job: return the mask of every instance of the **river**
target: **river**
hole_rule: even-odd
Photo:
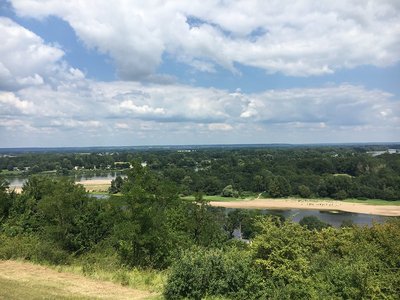
[[[342,224],[343,221],[350,221],[361,226],[371,226],[373,222],[382,223],[393,217],[388,217],[376,215],[355,213],[332,211],[306,210],[293,209],[279,210],[270,210],[262,209],[263,214],[268,214],[279,215],[298,223],[303,217],[312,215],[317,217],[321,220],[333,226],[338,227]],[[111,172],[92,175],[78,175],[74,177],[76,182],[95,180],[112,180],[121,173],[118,172]],[[12,177],[8,179],[11,188],[21,188],[28,178],[24,177]],[[107,195],[102,195],[97,198],[107,198]],[[228,211],[233,209],[227,209]]]
[[[394,217],[381,216],[377,215],[366,214],[334,211],[305,210],[293,209],[287,209],[285,210],[262,210],[263,213],[268,214],[276,215],[285,217],[286,220],[291,220],[297,223],[305,216],[314,216],[322,221],[327,223],[335,227],[339,227],[344,221],[350,221],[354,224],[362,226],[371,226],[374,222],[379,223],[383,223],[389,219]]]
[[[77,175],[70,177],[72,178],[78,183],[84,181],[86,182],[91,181],[104,180],[108,180],[110,181],[116,178],[116,176],[120,175],[123,177],[125,176],[120,174],[122,173],[120,172],[104,172],[100,173],[96,173],[93,175]],[[6,179],[9,181],[9,186],[11,189],[16,188],[16,189],[21,188],[28,179],[28,177],[10,177]]]

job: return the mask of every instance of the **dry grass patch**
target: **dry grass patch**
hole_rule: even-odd
[[[129,288],[113,283],[91,279],[75,274],[61,272],[45,267],[26,262],[10,261],[0,261],[0,299],[96,299],[147,299],[156,298],[160,295],[146,291]]]

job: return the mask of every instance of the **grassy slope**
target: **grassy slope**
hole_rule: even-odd
[[[48,285],[44,284],[28,282],[21,281],[12,279],[8,279],[0,277],[0,299],[33,299],[31,300],[40,299],[72,299],[95,299],[97,298],[70,295],[66,293],[61,289],[56,287],[49,288]]]
[[[36,265],[28,262],[14,261],[0,261],[0,299],[100,299],[161,299],[160,293],[152,293],[148,291],[135,289],[106,281],[90,279],[81,275],[65,272],[47,267]]]

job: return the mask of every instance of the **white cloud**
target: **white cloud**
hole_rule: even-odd
[[[164,115],[166,111],[162,108],[154,108],[147,105],[145,105],[139,106],[134,104],[133,101],[129,100],[125,100],[119,104],[120,109],[123,110],[127,110],[135,114],[142,115]]]
[[[218,130],[223,131],[228,131],[233,130],[233,128],[230,124],[220,123],[212,123],[208,125],[208,129],[212,131]]]
[[[56,120],[51,120],[49,124],[50,127],[60,127],[70,129],[78,128],[79,129],[83,129],[87,128],[92,129],[99,129],[101,126],[101,122],[96,120],[85,120],[85,121],[70,119],[60,119]]]
[[[129,124],[125,123],[116,123],[115,126],[116,129],[129,129]]]
[[[30,31],[19,25],[8,18],[0,17],[0,38],[1,42],[0,53],[0,89],[11,89],[25,86],[36,85],[40,85],[44,83],[44,77],[53,76],[55,69],[59,68],[58,63],[64,54],[62,50],[54,46],[46,45],[42,39]]]
[[[181,85],[142,84],[135,82],[95,82],[83,79],[78,86],[75,81],[65,82],[56,89],[45,86],[33,86],[14,92],[0,93],[0,106],[2,117],[0,135],[18,127],[22,136],[29,133],[30,139],[36,135],[38,140],[43,140],[43,133],[57,141],[62,140],[76,141],[77,145],[98,144],[121,144],[122,140],[128,144],[193,143],[200,142],[229,143],[345,141],[392,141],[397,139],[400,123],[400,111],[399,100],[387,92],[347,84],[315,88],[268,90],[258,93],[248,94],[238,91],[234,93],[213,88],[204,88]],[[13,143],[13,135],[9,135],[8,142]]]
[[[4,92],[0,91],[0,115],[4,115],[9,114],[11,115],[16,114],[32,114],[36,111],[35,110],[33,102],[20,100],[16,95],[10,92]]]
[[[258,1],[254,0],[222,1],[205,0],[189,1],[148,1],[144,2],[126,1],[111,1],[11,0],[13,5],[19,15],[41,18],[51,15],[55,15],[68,22],[82,41],[89,47],[110,55],[116,64],[121,79],[133,79],[144,78],[154,73],[162,61],[164,53],[201,71],[214,72],[216,64],[236,73],[235,63],[261,68],[270,73],[279,72],[289,75],[302,76],[327,74],[343,68],[351,68],[361,65],[388,66],[400,61],[400,6],[398,1],[309,1]],[[0,65],[0,74],[4,72]]]

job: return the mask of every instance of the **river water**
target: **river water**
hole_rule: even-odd
[[[110,172],[106,173],[102,172],[104,173],[99,173],[92,175],[76,175],[72,177],[75,181],[76,182],[101,180],[108,180],[110,181],[116,178],[116,176],[120,175],[123,177],[126,175],[121,175],[121,172]],[[10,188],[21,188],[28,179],[27,177],[9,177],[11,178],[7,178]]]
[[[263,213],[268,214],[276,215],[285,217],[286,220],[291,220],[295,222],[299,222],[303,217],[308,216],[314,216],[322,221],[327,223],[335,227],[339,227],[344,221],[350,221],[354,224],[362,226],[371,226],[374,222],[379,223],[383,223],[392,217],[383,216],[367,214],[353,213],[349,212],[333,211],[306,210],[305,210],[292,209],[288,210],[262,210]]]
[[[332,211],[304,210],[295,209],[283,210],[268,210],[262,209],[263,214],[271,214],[285,217],[286,220],[291,220],[298,223],[304,216],[316,216],[321,220],[333,226],[338,227],[345,221],[350,221],[361,226],[371,226],[373,222],[382,223],[393,217],[355,213]],[[121,173],[118,172],[111,172],[102,174],[74,176],[76,182],[95,180],[112,180]],[[21,188],[28,178],[18,177],[7,178],[10,184],[10,188]],[[101,195],[101,199],[107,198],[107,195]],[[227,209],[228,211],[232,209]]]

